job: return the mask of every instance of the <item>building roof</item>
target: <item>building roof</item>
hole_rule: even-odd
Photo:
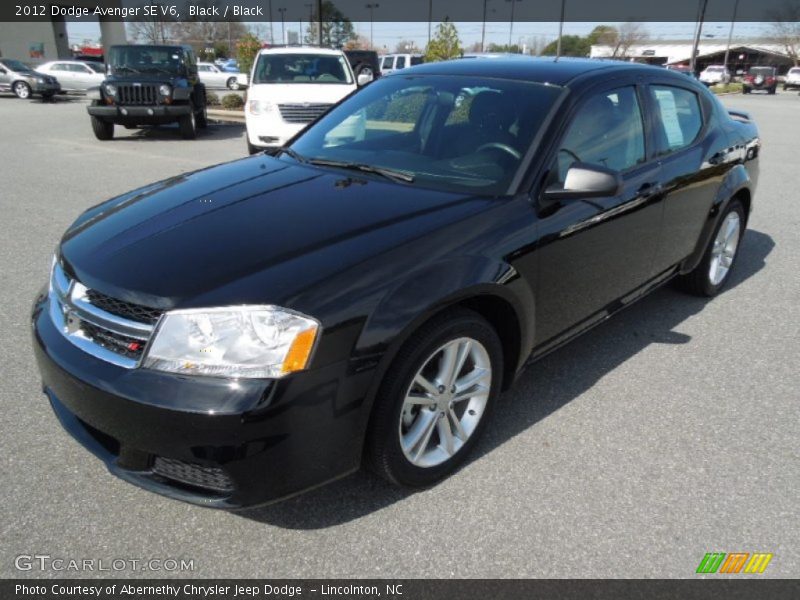
[[[693,45],[693,41],[656,41],[633,45],[627,50],[626,56],[634,58],[664,57],[667,64],[685,62],[690,60]],[[749,50],[789,58],[784,46],[774,41],[761,38],[743,40],[739,39],[731,43],[731,51]],[[701,41],[698,47],[698,58],[725,52],[727,48],[727,40],[715,42]],[[610,45],[592,45],[590,56],[594,58],[607,58],[612,56],[614,48]]]

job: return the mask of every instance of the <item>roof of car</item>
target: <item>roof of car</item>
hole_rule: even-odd
[[[459,75],[481,77],[491,77],[545,82],[557,85],[564,85],[581,75],[602,70],[621,69],[660,70],[660,68],[642,64],[610,60],[571,58],[534,57],[517,55],[515,56],[496,56],[490,60],[460,59],[422,64],[394,72],[388,76],[405,76],[413,74],[426,74]]]
[[[315,46],[297,45],[299,46],[285,46],[266,48],[260,50],[259,54],[319,54],[340,56],[344,53],[340,50]]]

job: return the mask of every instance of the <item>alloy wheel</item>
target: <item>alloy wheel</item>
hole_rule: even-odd
[[[728,274],[735,258],[740,238],[741,222],[739,214],[735,211],[731,211],[725,218],[716,236],[711,252],[711,258],[709,266],[709,278],[712,285],[718,285],[724,281]]]
[[[492,378],[491,360],[485,347],[477,340],[467,337],[460,337],[446,343],[429,356],[417,372],[407,390],[401,411],[398,427],[401,448],[407,460],[417,467],[434,467],[447,461],[461,449],[475,430],[483,417],[490,394]]]

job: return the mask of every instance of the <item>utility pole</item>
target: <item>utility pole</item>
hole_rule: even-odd
[[[488,0],[483,0],[483,14],[482,27],[481,42],[480,49],[481,53],[485,52],[485,34],[486,26],[487,6]]]
[[[313,45],[314,34],[313,7],[313,3],[305,3],[304,6],[309,9],[309,39]]]
[[[735,0],[732,19],[730,27],[726,50],[723,66],[727,69],[732,39],[738,8],[739,0]]]
[[[319,19],[319,33],[318,42],[319,46],[323,46],[323,11],[322,13],[323,5],[323,0],[317,0],[317,8]]]
[[[285,13],[287,9],[284,7],[280,7],[282,8],[278,8],[278,12],[281,14],[281,18],[282,44],[287,44],[286,38],[285,27]]]
[[[379,3],[369,3],[364,6],[370,11],[370,47],[374,47],[373,40],[373,13],[374,9],[379,8]]]
[[[697,26],[692,50],[692,54],[690,58],[690,69],[693,74],[696,74],[696,59],[698,52],[700,39],[707,6],[709,0],[700,0],[700,7]]]
[[[515,3],[522,0],[505,0],[511,2],[510,30],[509,28],[509,42],[508,40],[509,51],[512,44],[513,31],[514,21]]]
[[[557,43],[556,56],[556,60],[560,59],[562,49],[562,45],[563,29],[565,18],[565,14],[566,0],[561,0],[561,9],[559,27],[559,31]]]
[[[428,23],[428,45],[430,45],[431,39],[432,14],[432,10],[433,0],[429,0]]]

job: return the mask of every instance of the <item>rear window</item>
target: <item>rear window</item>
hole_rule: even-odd
[[[711,66],[707,68],[708,73],[709,72],[723,72],[724,70],[724,68],[723,67],[715,66]]]
[[[792,75],[800,75],[800,68],[791,68],[788,73]]]
[[[392,67],[393,61],[393,57],[389,56],[385,57],[384,58],[382,64],[382,69],[391,69]]]
[[[754,67],[749,70],[749,74],[753,75],[757,75],[768,76],[773,75],[774,69],[770,67]]]

